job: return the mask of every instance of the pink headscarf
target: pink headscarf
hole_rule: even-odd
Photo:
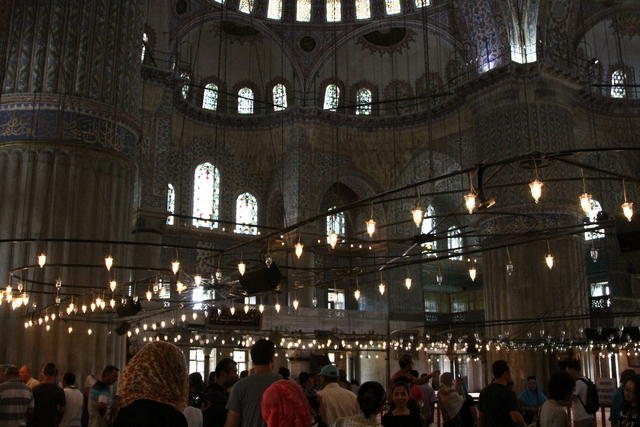
[[[266,389],[262,396],[261,407],[261,411],[262,417],[268,427],[308,427],[311,422],[311,410],[307,399],[303,392],[302,388],[295,382],[288,380],[279,380]]]

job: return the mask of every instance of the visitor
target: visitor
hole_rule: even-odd
[[[519,398],[524,419],[526,424],[531,424],[537,419],[540,408],[546,400],[546,397],[538,385],[537,380],[535,376],[529,376],[527,379],[527,385]]]
[[[113,399],[109,387],[117,381],[119,370],[114,366],[109,365],[104,368],[101,378],[95,382],[89,393],[88,403],[89,427],[106,427],[110,426],[113,420],[112,408],[113,406]]]
[[[282,379],[271,384],[263,393],[261,404],[261,411],[262,417],[267,427],[309,427],[313,422],[312,411],[301,387],[296,383],[287,379]]]
[[[612,402],[611,406],[610,417],[611,425],[615,427],[619,425],[619,417],[620,413],[624,400],[624,385],[626,381],[632,378],[636,375],[635,371],[632,369],[626,369],[621,373],[620,380],[620,386],[616,389],[612,398]]]
[[[239,377],[240,379],[248,377],[249,373],[249,371],[248,370],[244,370],[242,371],[241,372]]]
[[[427,382],[423,382],[419,386],[422,392],[422,403],[421,412],[423,420],[424,420],[425,426],[429,426],[433,422],[434,418],[434,413],[436,398],[436,394],[434,389],[428,382],[428,377]],[[421,380],[430,374],[425,373],[420,376]]]
[[[280,367],[278,371],[278,374],[285,380],[289,380],[290,378],[290,371],[288,368],[284,367]]]
[[[462,406],[459,412],[460,416],[460,423],[461,427],[475,427],[477,424],[477,409],[475,406],[475,402],[473,398],[467,391],[465,380],[462,376],[456,379],[455,386],[456,391],[463,397],[464,401]]]
[[[115,420],[114,427],[188,427],[186,419],[182,412],[186,405],[188,397],[188,380],[184,353],[177,347],[172,344],[161,341],[154,341],[143,346],[125,367],[118,389],[120,408]]]
[[[362,384],[359,389],[357,397],[357,401],[359,408],[359,414],[338,419],[335,423],[333,427],[356,427],[381,426],[377,418],[383,409],[385,404],[386,398],[384,387],[379,383],[373,381],[369,381]]]
[[[413,364],[412,355],[406,354],[401,356],[398,361],[400,369],[390,378],[390,388],[396,380],[401,377],[406,377],[411,379],[411,381],[412,383],[421,384],[429,381],[430,378],[436,377],[440,375],[440,372],[437,370],[427,375],[426,377],[424,376],[417,378],[412,379],[410,372],[413,368]]]
[[[298,381],[303,390],[303,391],[317,420],[319,409],[319,405],[317,393],[313,385],[313,379],[309,373],[305,372],[301,372],[298,377]]]
[[[581,362],[576,359],[564,361],[565,370],[576,380],[574,396],[571,407],[571,410],[573,415],[574,427],[595,427],[596,423],[595,414],[589,414],[586,409],[588,393],[588,385],[591,381],[581,373]]]
[[[390,411],[385,414],[382,418],[382,425],[386,427],[421,427],[422,424],[419,412],[416,410],[411,410],[408,405],[410,400],[410,386],[408,382],[396,381],[390,390],[391,404]]]
[[[339,386],[338,382],[339,376],[339,371],[336,365],[330,364],[323,367],[320,373],[325,384],[322,390],[317,393],[319,401],[319,414],[322,421],[329,426],[339,418],[357,415],[359,412],[357,397],[354,393]]]
[[[229,396],[228,389],[235,384],[238,379],[237,368],[236,362],[229,358],[223,358],[216,366],[215,371],[210,373],[209,380],[209,384],[205,392],[205,398],[208,406],[203,413],[203,423],[205,427],[224,427],[227,414],[226,406],[228,401]]]
[[[188,427],[203,427],[203,413],[201,409],[205,403],[204,400],[204,382],[202,376],[199,372],[194,372],[189,375],[189,388],[188,403],[186,407],[184,408],[183,413],[186,419]]]
[[[64,374],[63,379],[63,388],[66,403],[64,413],[59,427],[81,427],[81,421],[84,398],[82,392],[78,390],[75,384],[76,380],[75,374],[69,372]]]
[[[461,426],[461,416],[460,411],[464,402],[464,397],[455,389],[453,382],[453,374],[446,372],[440,376],[440,385],[438,391],[438,402],[444,423],[444,427],[457,427]]]
[[[25,365],[20,368],[19,372],[19,376],[22,382],[30,388],[32,389],[40,383],[38,380],[32,377],[30,368],[29,367]]]
[[[62,416],[66,402],[64,390],[57,385],[58,371],[56,365],[52,363],[48,363],[44,366],[42,382],[33,388],[34,406],[34,412],[31,427],[57,427]]]
[[[640,392],[640,376],[636,375],[624,382],[624,399],[619,418],[619,427],[640,427],[640,399],[638,395]]]
[[[254,373],[236,382],[231,390],[227,406],[228,411],[225,427],[257,427],[266,425],[262,419],[260,404],[263,393],[271,384],[281,379],[280,375],[273,373],[273,360],[275,352],[275,347],[272,341],[264,339],[259,339],[252,347],[250,352],[252,361],[254,366]]]
[[[34,401],[32,391],[27,385],[25,385],[19,376],[19,370],[14,366],[9,366],[3,369],[3,376],[5,380],[0,385],[0,425],[6,427],[26,427],[30,419],[34,409]]]
[[[548,387],[549,393],[549,397],[541,407],[538,420],[538,427],[569,427],[569,419],[567,411],[571,403],[573,392],[575,388],[576,382],[567,372],[561,371],[551,375]]]
[[[525,426],[524,420],[518,409],[518,404],[516,396],[514,392],[508,389],[507,385],[511,380],[510,370],[506,361],[502,360],[498,360],[493,363],[492,368],[494,378],[493,382],[481,391],[479,399],[479,427],[500,427]]]

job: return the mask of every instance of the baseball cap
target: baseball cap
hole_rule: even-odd
[[[337,366],[331,364],[324,366],[321,370],[320,375],[331,378],[338,378],[339,376],[339,371],[337,367]]]

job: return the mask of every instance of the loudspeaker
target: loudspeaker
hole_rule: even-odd
[[[240,279],[240,283],[242,287],[249,295],[273,291],[277,286],[281,280],[282,276],[275,262],[273,262],[270,267],[265,267],[257,270],[247,271]]]
[[[121,336],[127,333],[127,332],[130,328],[130,324],[128,322],[124,321],[115,329],[115,331],[116,333]]]
[[[136,314],[142,309],[140,301],[134,303],[132,299],[127,299],[126,304],[118,306],[116,310],[118,317],[127,317],[132,316]]]
[[[626,252],[640,250],[640,215],[634,215],[630,223],[624,216],[620,215],[615,217],[615,230],[621,252]]]

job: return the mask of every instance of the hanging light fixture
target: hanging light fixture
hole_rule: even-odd
[[[544,183],[536,178],[535,180],[529,183],[532,198],[533,198],[535,203],[537,204],[542,194],[542,190]]]
[[[474,264],[472,264],[469,269],[468,272],[469,272],[469,276],[473,282],[474,282],[477,276],[477,270]]]
[[[595,246],[595,244],[593,240],[592,241],[592,245],[590,251],[590,256],[592,260],[593,263],[596,263],[598,258],[599,253],[598,250]]]
[[[334,232],[331,232],[327,238],[328,245],[329,244],[333,250],[336,246],[338,241],[338,234]]]
[[[82,312],[85,313],[86,313],[87,309],[87,305],[85,304],[83,304],[81,308]]]
[[[149,301],[151,301],[152,297],[152,293],[151,290],[147,290],[146,293],[146,299]]]
[[[412,278],[408,276],[404,279],[405,288],[406,286],[407,290],[410,290],[412,285]]]
[[[359,301],[361,295],[360,290],[356,288],[356,290],[354,292],[354,297],[356,301]]]
[[[420,206],[416,206],[411,212],[412,218],[417,228],[420,228],[423,219],[424,213],[424,212]]]
[[[180,268],[180,262],[177,260],[173,260],[171,264],[171,269],[174,274],[177,274]]]
[[[582,175],[583,191],[579,198],[580,205],[584,213],[584,214],[588,216],[591,210],[592,202],[592,198],[591,194],[587,193],[586,188],[586,182],[584,174],[584,169],[581,170]]]
[[[47,259],[47,255],[43,252],[37,257],[38,261],[38,264],[40,268],[43,268],[46,263]]]
[[[279,302],[276,302],[275,306],[274,307],[277,313],[279,313],[281,308],[281,304],[280,306]]]
[[[194,278],[194,283],[196,287],[200,287],[201,285],[202,280],[202,276],[200,275],[195,275]]]
[[[235,306],[232,305],[230,308],[230,313],[233,317],[235,314],[235,310],[236,312]]]
[[[506,247],[507,257],[507,263],[505,267],[507,275],[510,277],[513,273],[514,269],[514,266],[511,259],[509,249],[510,248]]]
[[[623,182],[623,188],[624,202],[621,206],[623,214],[627,219],[630,223],[634,214],[633,209],[633,202],[629,202],[627,198],[627,195],[625,182],[623,179],[622,184]]]
[[[109,303],[111,308],[114,309],[116,304],[116,303],[115,299],[111,298]]]
[[[260,304],[258,308],[259,312],[262,314],[264,312],[265,306],[262,304]]]
[[[110,289],[112,293],[115,292],[117,285],[116,281],[115,280],[111,280],[109,283],[109,289]]]
[[[376,221],[372,218],[371,218],[367,221],[366,222],[366,229],[369,236],[370,237],[372,237],[375,232],[376,228]]]
[[[299,301],[296,299],[298,298],[294,299],[292,303],[294,310],[298,310],[299,305]]]
[[[96,304],[95,302],[91,302],[90,307],[91,311],[94,312],[96,308]]]
[[[114,258],[110,254],[106,256],[104,260],[105,262],[105,266],[108,272],[112,268],[114,260]]]
[[[244,310],[245,314],[248,314],[250,308],[248,304],[245,304],[244,306]]]
[[[180,294],[187,288],[181,281],[177,281],[176,284],[176,289],[179,295]]]
[[[299,239],[297,243],[294,246],[295,250],[295,254],[298,259],[300,259],[302,255],[303,251],[304,245]]]
[[[442,285],[443,281],[443,276],[440,269],[439,268],[436,274],[436,283],[440,286]]]
[[[547,240],[547,246],[548,250],[546,255],[545,256],[545,261],[547,266],[550,270],[553,268],[554,264],[554,257],[551,253],[549,243]]]
[[[381,281],[378,287],[380,295],[384,295],[385,291],[385,287],[386,289],[384,282]]]
[[[474,209],[476,208],[476,203],[477,195],[472,189],[472,191],[465,195],[464,197],[465,205],[469,213],[469,214],[473,214]]]
[[[242,259],[238,264],[238,270],[241,276],[242,276],[245,274],[246,270],[246,264],[245,264]]]

